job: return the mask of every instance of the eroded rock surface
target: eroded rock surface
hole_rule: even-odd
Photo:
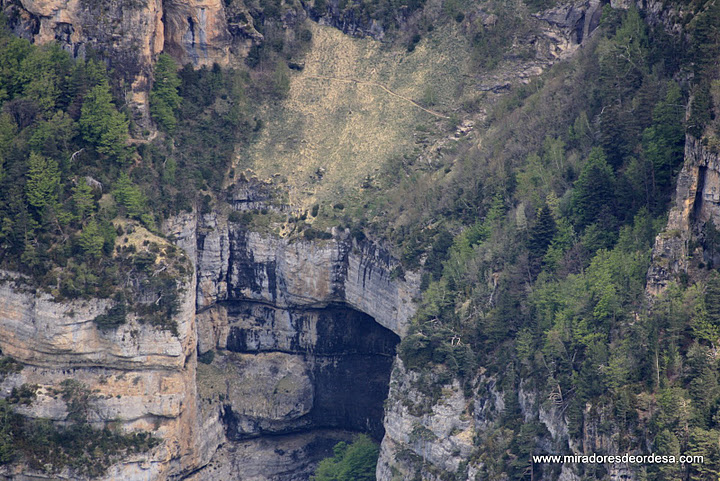
[[[402,280],[392,273],[397,263],[373,245],[358,245],[342,232],[334,239],[320,242],[294,241],[247,231],[210,214],[203,217],[194,227],[178,221],[171,226],[181,246],[196,232],[198,353],[202,362],[198,366],[198,393],[201,416],[221,444],[210,463],[190,479],[222,479],[230,466],[241,466],[242,459],[253,458],[257,469],[246,467],[234,474],[236,479],[279,480],[306,479],[313,466],[337,441],[350,439],[352,432],[368,432],[379,440],[384,436],[383,408],[397,343],[404,334],[415,308],[413,299],[418,293],[419,278],[410,272]]]
[[[125,432],[150,431],[163,443],[148,453],[135,455],[112,467],[102,479],[121,479],[132,480],[165,479],[173,472],[185,470],[200,463],[194,442],[198,435],[195,381],[195,284],[193,280],[185,287],[176,319],[177,335],[139,322],[131,316],[127,323],[114,330],[100,331],[92,319],[105,312],[109,302],[101,300],[55,303],[49,296],[7,280],[0,285],[0,350],[21,364],[24,369],[6,376],[0,383],[0,394],[5,397],[24,384],[38,386],[37,398],[30,405],[18,407],[17,412],[29,418],[43,418],[62,423],[68,418],[67,405],[55,392],[63,381],[70,379],[80,382],[93,393],[92,407],[88,413],[88,422],[98,427],[105,427],[111,422]],[[0,467],[0,476],[7,476],[11,479],[78,479],[77,475],[66,470],[52,475],[20,466],[10,467]],[[6,278],[12,273],[3,273]]]
[[[685,158],[683,167],[678,176],[673,206],[670,211],[667,226],[656,238],[652,256],[652,263],[647,275],[647,292],[655,297],[662,293],[671,281],[675,281],[688,270],[689,243],[693,235],[693,228],[711,221],[716,225],[720,225],[720,157],[710,151],[697,139],[687,135],[685,146]]]
[[[167,51],[182,65],[189,63],[197,66],[229,63],[232,38],[229,32],[222,2],[218,0],[157,1],[125,0],[118,2],[94,0],[0,0],[0,8],[8,18],[14,33],[38,44],[56,41],[75,57],[84,57],[88,48],[98,52],[123,79],[130,88],[125,99],[133,111],[135,120],[145,128],[150,126],[148,106],[153,64],[160,52]]]

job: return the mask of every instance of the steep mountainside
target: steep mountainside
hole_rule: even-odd
[[[531,0],[466,2],[461,0],[367,1],[69,1],[0,0],[6,26],[0,32],[0,387],[0,480],[72,479],[301,481],[310,479],[320,461],[343,450],[334,446],[364,432],[381,445],[375,473],[377,480],[711,480],[720,474],[719,302],[720,214],[720,5],[712,1],[624,2]],[[704,464],[533,463],[533,454],[586,455],[593,454],[702,454]],[[340,479],[361,479],[355,471]]]

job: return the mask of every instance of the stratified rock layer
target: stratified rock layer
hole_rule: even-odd
[[[335,239],[318,242],[292,241],[248,231],[237,225],[227,224],[212,213],[194,225],[190,218],[171,227],[180,244],[197,253],[198,352],[202,361],[198,366],[198,394],[202,419],[211,420],[214,432],[222,431],[223,443],[208,465],[190,479],[221,480],[230,466],[241,466],[250,457],[258,468],[242,468],[233,475],[239,479],[305,480],[316,462],[330,453],[335,442],[349,439],[352,432],[368,432],[380,440],[383,436],[383,407],[396,348],[415,310],[413,299],[418,293],[419,278],[409,272],[403,280],[392,274],[397,264],[385,252],[369,244],[357,244],[346,233],[338,232]],[[276,442],[274,451],[267,448]]]
[[[195,284],[193,279],[182,291],[180,310],[176,317],[177,335],[141,323],[131,317],[127,323],[114,330],[101,331],[92,320],[106,311],[109,302],[98,300],[56,303],[48,296],[7,280],[0,285],[0,350],[23,365],[23,369],[4,378],[0,385],[0,395],[7,396],[13,388],[26,384],[39,386],[37,399],[30,405],[17,408],[19,413],[30,418],[45,418],[63,423],[68,415],[66,403],[53,392],[64,380],[72,379],[80,382],[93,393],[93,405],[87,421],[101,428],[111,421],[125,431],[150,431],[163,441],[162,445],[148,453],[131,457],[112,467],[103,479],[145,480],[150,479],[166,479],[170,473],[197,465],[200,461],[194,440],[197,436],[195,376],[195,327]],[[19,480],[31,475],[38,479],[78,479],[77,475],[68,471],[54,474],[34,473],[22,466],[0,467],[0,475]],[[12,277],[11,273],[4,273],[4,278]]]

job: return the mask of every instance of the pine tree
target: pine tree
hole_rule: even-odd
[[[653,112],[653,125],[643,132],[643,147],[646,158],[652,163],[655,173],[654,177],[656,184],[661,191],[667,191],[671,186],[671,179],[682,162],[684,151],[684,135],[683,120],[684,112],[682,96],[678,85],[672,82],[664,99],[658,103]]]
[[[675,456],[676,460],[680,455],[680,444],[677,436],[667,429],[663,429],[656,437],[654,441],[656,454],[663,456]],[[659,476],[657,481],[681,481],[683,478],[681,465],[677,464],[658,465]]]
[[[81,222],[85,221],[86,216],[90,214],[94,209],[94,201],[91,187],[86,182],[85,178],[81,178],[73,188],[72,200],[76,217]]]
[[[720,433],[714,430],[709,431],[696,427],[691,430],[687,454],[704,457],[704,463],[696,463],[690,466],[690,475],[689,479],[696,481],[717,481],[720,476],[720,448],[718,440]]]
[[[113,195],[119,204],[125,207],[128,217],[140,219],[145,211],[145,198],[141,191],[137,186],[133,185],[127,173],[123,172],[120,175],[113,191]]]
[[[104,80],[91,89],[84,101],[81,111],[80,122],[83,138],[90,143],[94,145],[98,152],[105,155],[119,162],[125,162],[128,158],[128,150],[126,143],[128,136],[128,122],[124,115],[116,110],[113,105],[108,82]]]
[[[182,100],[178,93],[178,89],[181,83],[177,73],[177,67],[175,63],[169,55],[163,53],[159,57],[155,67],[154,82],[150,96],[150,110],[152,118],[157,122],[160,127],[172,134],[176,128],[177,124],[175,113],[179,107]]]
[[[691,54],[694,61],[694,67],[695,75],[699,78],[705,78],[711,75],[716,71],[720,61],[720,3],[714,2],[707,2],[708,8],[694,17],[690,25],[689,29],[691,36]]]
[[[612,170],[608,164],[602,149],[594,148],[591,152],[574,187],[571,205],[575,222],[580,227],[584,227],[592,223],[604,209],[612,204],[614,193],[614,178]]]
[[[53,159],[48,158],[34,152],[32,152],[29,158],[29,162],[26,185],[26,193],[29,204],[37,209],[41,211],[47,206],[53,206],[57,203],[58,193],[58,189],[60,182],[60,175],[57,162]]]
[[[104,243],[104,238],[95,220],[93,218],[84,229],[83,229],[78,237],[78,242],[84,253],[88,256],[95,259],[101,256]]]
[[[545,254],[557,231],[556,224],[551,211],[546,203],[538,212],[537,219],[531,230],[528,242],[528,246],[531,258],[536,259],[542,258]]]
[[[690,107],[690,115],[687,124],[687,130],[689,134],[697,138],[701,138],[707,125],[711,121],[712,101],[709,86],[705,81],[695,88]]]
[[[714,271],[711,275],[708,281],[705,294],[705,305],[709,321],[714,325],[720,327],[720,276]]]
[[[635,143],[636,135],[641,132],[640,118],[635,115],[632,99],[635,90],[640,87],[647,72],[648,43],[647,28],[637,9],[633,5],[625,15],[621,24],[613,38],[602,42],[598,45],[599,63],[599,94],[603,101],[603,111],[600,117],[600,134],[602,145],[605,150],[609,163],[616,167],[620,165],[625,157],[630,154]]]

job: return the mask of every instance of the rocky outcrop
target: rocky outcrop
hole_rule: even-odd
[[[12,390],[25,384],[38,386],[37,397],[31,404],[17,407],[17,412],[29,418],[43,418],[62,423],[68,418],[67,404],[54,392],[64,380],[70,379],[81,382],[92,393],[92,407],[88,413],[88,422],[98,427],[104,427],[111,423],[126,432],[141,430],[151,432],[163,442],[150,452],[134,456],[111,468],[102,479],[125,479],[129,480],[166,479],[170,474],[198,464],[199,460],[194,440],[197,436],[195,374],[195,284],[193,279],[179,291],[183,293],[177,318],[177,335],[140,322],[131,316],[127,323],[113,330],[101,331],[92,320],[107,309],[109,302],[101,300],[55,302],[46,294],[36,292],[13,281],[5,280],[0,287],[0,350],[21,364],[23,369],[5,377],[0,384],[0,395],[7,397]],[[5,466],[0,471],[0,476],[18,479],[32,475],[45,480],[49,475],[43,472],[34,473],[26,468]],[[76,473],[66,471],[52,475],[51,479],[78,479]]]
[[[250,300],[283,308],[322,307],[332,303],[343,303],[372,317],[376,322],[400,336],[405,334],[415,309],[413,300],[419,293],[419,274],[406,272],[403,279],[398,278],[398,264],[385,252],[369,243],[359,244],[351,239],[348,233],[342,232],[334,239],[317,242],[284,239],[247,231],[239,226],[221,224],[216,215],[206,215],[198,229],[198,295],[197,299],[199,311],[225,300]]]
[[[149,1],[128,0],[109,2],[94,0],[0,0],[0,7],[8,18],[12,29],[18,35],[40,44],[56,41],[75,57],[84,57],[89,48],[100,54],[123,79],[124,83],[129,86],[126,101],[134,113],[135,120],[145,129],[150,125],[148,105],[153,64],[160,52],[167,51],[182,65],[190,63],[196,66],[229,63],[232,38],[228,29],[221,0]]]
[[[600,0],[589,0],[589,1],[557,6],[536,15],[538,19],[542,20],[566,33],[569,42],[574,45],[578,45],[594,31],[599,24],[602,12]]]
[[[397,263],[386,253],[369,243],[359,244],[339,230],[333,239],[318,241],[290,240],[248,231],[240,225],[230,224],[211,213],[195,224],[190,216],[167,225],[178,244],[195,253],[197,261],[197,312],[198,352],[202,361],[198,366],[199,412],[216,443],[206,449],[215,453],[209,463],[189,479],[223,479],[230,467],[239,466],[249,457],[257,462],[256,469],[247,466],[234,473],[242,479],[305,480],[317,461],[329,453],[336,441],[349,439],[352,432],[369,432],[379,440],[383,437],[383,409],[397,342],[406,331],[415,309],[413,299],[418,294],[419,276],[407,272],[402,280],[397,274]],[[259,203],[256,191],[242,197]]]
[[[100,428],[111,421],[126,431],[149,430],[162,444],[148,453],[127,459],[111,468],[103,479],[226,479],[227,470],[245,466],[235,478],[285,480],[306,479],[318,460],[330,454],[333,445],[359,431],[383,438],[383,412],[397,342],[407,329],[420,279],[408,272],[403,280],[393,273],[397,264],[381,249],[352,241],[347,233],[338,232],[335,239],[314,242],[289,240],[250,232],[207,214],[199,223],[193,214],[183,215],[166,222],[165,230],[194,260],[196,276],[184,287],[176,334],[140,322],[130,314],[127,324],[101,331],[93,320],[112,306],[109,300],[56,302],[48,295],[20,286],[11,272],[0,288],[0,350],[25,366],[0,382],[0,393],[5,396],[23,384],[39,385],[37,400],[16,410],[25,416],[64,423],[69,415],[66,404],[54,391],[66,379],[80,380],[94,395],[88,421]],[[30,473],[22,467],[0,472],[13,480]],[[76,473],[66,472],[55,476],[72,480]],[[245,465],[247,457],[255,459],[255,467]]]
[[[460,386],[456,381],[445,384],[435,377],[421,381],[419,373],[406,370],[398,358],[392,375],[385,419],[386,435],[383,440],[376,475],[378,480],[389,481],[396,479],[413,479],[419,471],[423,480],[438,480],[437,472],[456,473],[466,477],[467,461],[474,449],[474,440],[477,433],[476,418],[472,415],[474,407],[472,399],[466,399]],[[432,385],[432,389],[440,393],[429,402],[428,397],[432,396],[423,386]],[[497,411],[494,397],[484,409]],[[432,466],[434,472],[423,469]]]
[[[720,157],[703,146],[701,141],[687,135],[685,146],[685,158],[683,167],[678,176],[673,206],[670,211],[667,226],[656,238],[652,256],[652,262],[647,277],[647,292],[654,297],[661,294],[670,282],[678,280],[679,276],[687,273],[689,266],[689,244],[694,235],[695,228],[700,227],[710,220],[716,225],[720,225]]]
[[[385,36],[385,29],[382,24],[375,19],[369,18],[359,12],[359,9],[352,9],[342,8],[346,3],[339,0],[330,0],[324,9],[310,8],[310,3],[306,6],[309,17],[321,24],[334,27],[346,34],[358,37],[370,37],[376,40],[383,40]]]
[[[197,1],[179,0],[163,1],[164,14],[163,18],[164,36],[164,50],[175,58],[182,65],[189,63],[196,66],[217,64],[226,65],[230,62],[230,48],[232,40],[228,27],[223,4],[221,0],[201,0]]]

